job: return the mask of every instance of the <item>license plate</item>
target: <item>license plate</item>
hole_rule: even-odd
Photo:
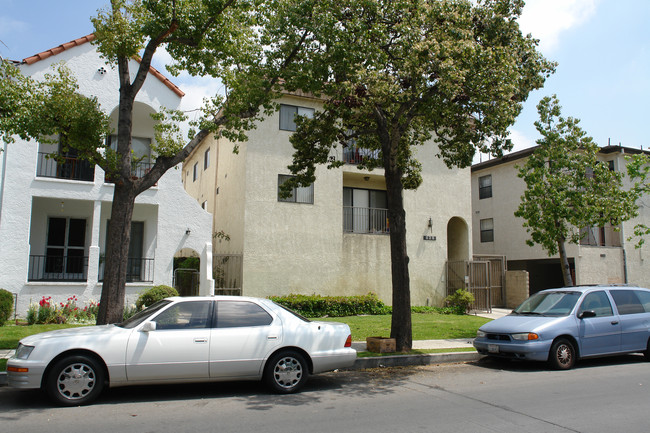
[[[499,346],[495,344],[489,344],[488,347],[488,352],[491,353],[499,353]]]

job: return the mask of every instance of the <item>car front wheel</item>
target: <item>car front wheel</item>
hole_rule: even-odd
[[[75,355],[66,357],[56,362],[50,370],[45,383],[45,389],[49,396],[57,403],[64,406],[75,406],[87,404],[97,398],[104,388],[104,371],[100,364],[94,359],[90,357],[82,355]]]
[[[650,361],[650,339],[649,339],[646,350],[643,352],[646,361]]]
[[[264,380],[269,387],[276,393],[286,394],[296,392],[303,387],[307,380],[308,376],[308,366],[304,358],[300,353],[293,351],[282,351],[272,356],[267,363],[265,369]]]
[[[576,360],[576,351],[572,343],[566,339],[558,339],[553,344],[550,350],[548,361],[552,368],[563,370],[571,369],[574,365]]]

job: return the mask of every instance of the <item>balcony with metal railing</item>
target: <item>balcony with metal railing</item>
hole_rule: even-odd
[[[74,281],[83,282],[87,281],[88,261],[88,256],[70,255],[29,255],[28,281]]]
[[[379,150],[373,150],[360,148],[352,146],[348,146],[343,148],[342,159],[344,163],[354,165],[358,165],[369,159],[378,160],[380,156],[379,154]]]
[[[127,271],[126,282],[146,282],[148,283],[153,282],[154,276],[154,259],[150,258],[127,258]],[[98,277],[99,281],[103,281],[104,277],[104,262],[101,260],[99,268],[99,275]]]
[[[144,177],[144,175],[150,171],[154,164],[155,163],[149,162],[139,162],[135,163],[132,163],[131,171],[131,175],[133,179],[138,179]],[[110,183],[115,183],[107,176],[105,176],[105,182]]]
[[[41,177],[62,179],[84,181],[93,181],[95,168],[90,162],[74,157],[62,156],[55,160],[51,153],[43,152],[39,152],[37,164],[37,176]]]
[[[388,210],[381,208],[371,208],[343,206],[343,231],[347,233],[374,234],[389,234]]]

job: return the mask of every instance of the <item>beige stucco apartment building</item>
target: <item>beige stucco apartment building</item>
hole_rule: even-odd
[[[497,254],[506,256],[508,270],[525,270],[529,271],[530,294],[544,288],[564,286],[558,256],[551,257],[539,246],[529,247],[525,242],[529,235],[522,226],[523,220],[514,216],[526,187],[525,182],[517,176],[518,168],[535,149],[531,148],[477,164],[472,167],[473,254]],[[642,249],[635,248],[636,240],[627,240],[633,233],[633,227],[640,222],[650,223],[650,209],[645,205],[648,200],[647,196],[640,204],[640,213],[638,217],[623,224],[618,232],[611,227],[590,227],[582,230],[587,232],[579,245],[567,244],[567,253],[576,284],[622,284],[626,283],[647,286],[650,279],[650,269],[645,261],[650,257],[650,247],[646,244]],[[626,157],[641,150],[617,146],[607,146],[600,149],[599,158],[608,163],[611,169],[625,173]]]
[[[238,154],[233,153],[233,145],[224,139],[207,138],[184,163],[183,180],[186,190],[214,217],[213,230],[228,236],[213,239],[217,286],[230,287],[219,278],[218,258],[223,254],[241,254],[242,266],[240,286],[242,294],[256,296],[280,295],[293,293],[331,295],[360,295],[373,292],[386,302],[391,302],[391,285],[389,236],[390,224],[386,216],[385,180],[382,169],[362,171],[354,165],[355,158],[375,156],[362,149],[336,149],[331,156],[349,163],[338,169],[317,168],[315,183],[311,187],[297,188],[290,199],[281,199],[278,194],[279,184],[288,176],[293,150],[289,138],[295,128],[293,118],[296,114],[309,115],[319,108],[320,101],[303,95],[287,94],[282,97],[280,110],[267,118],[248,134],[248,141],[240,145]],[[433,142],[417,149],[417,156],[423,167],[423,182],[418,190],[404,192],[407,221],[407,245],[410,262],[412,301],[414,305],[440,305],[446,294],[445,264],[448,259],[468,260],[471,252],[471,190],[469,169],[448,169],[437,156]]]

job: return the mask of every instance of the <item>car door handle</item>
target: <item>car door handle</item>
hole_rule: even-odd
[[[612,325],[616,325],[619,324],[619,321],[612,321],[611,323]]]
[[[206,338],[195,338],[194,341],[196,343],[207,343],[208,341],[208,339]]]
[[[279,338],[276,336],[267,336],[267,340],[276,340]]]

